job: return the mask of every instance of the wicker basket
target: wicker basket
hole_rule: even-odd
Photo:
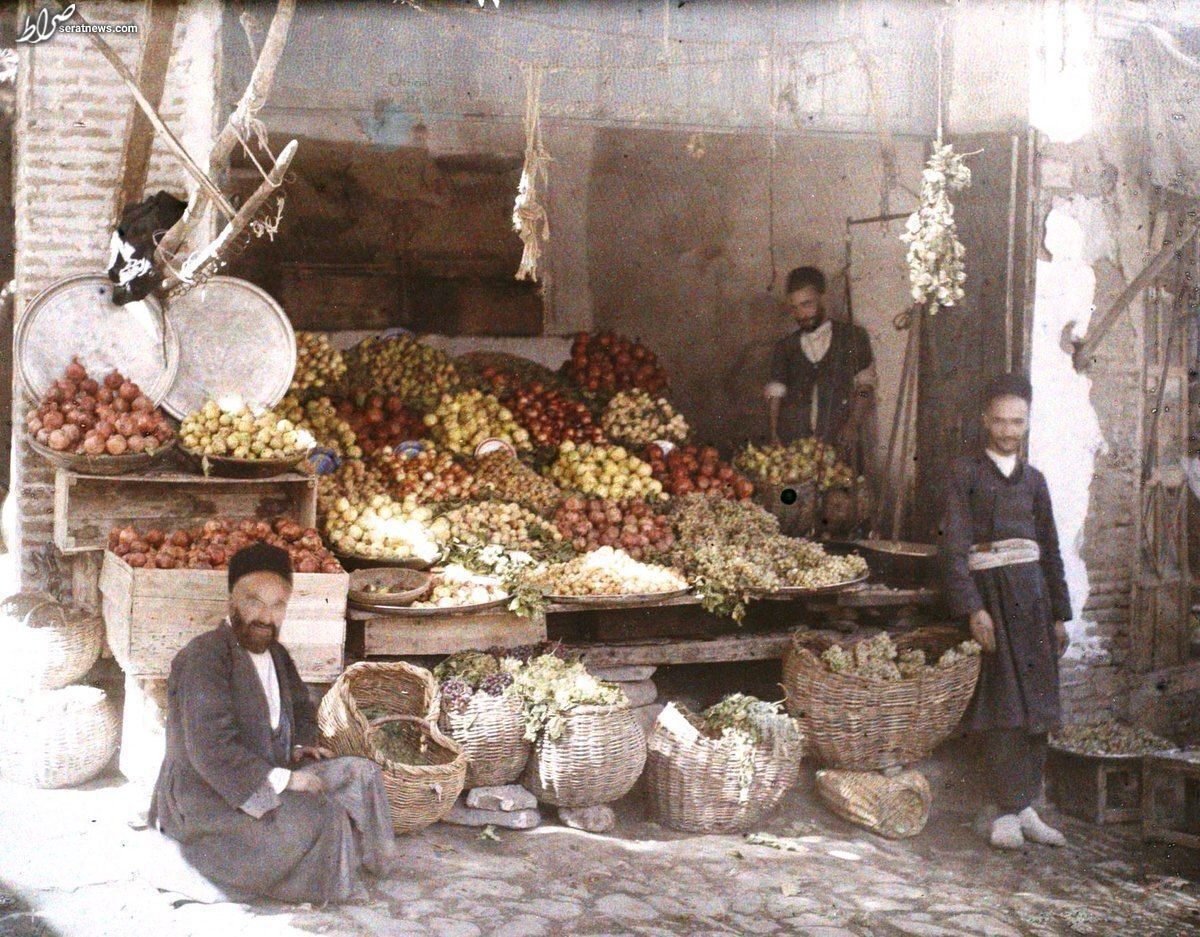
[[[927,667],[919,677],[890,682],[870,681],[857,676],[831,673],[819,657],[834,641],[821,635],[797,631],[784,657],[783,671],[788,711],[799,720],[812,752],[824,766],[857,770],[873,770],[916,762],[929,755],[958,725],[973,693],[979,674],[980,656],[964,656],[949,667]],[[936,661],[945,651],[964,640],[961,631],[946,627],[929,627],[894,636],[898,648],[923,648],[929,661]]]
[[[782,798],[797,782],[803,750],[801,733],[780,733],[753,748],[752,759],[753,772],[748,785],[742,785],[742,762],[730,741],[706,737],[693,726],[673,704],[669,704],[659,717],[649,738],[646,774],[650,800],[660,821],[666,826],[686,832],[718,833],[741,832],[752,828],[777,807]]]
[[[80,679],[90,670],[100,655],[104,631],[102,618],[63,607],[46,593],[20,593],[0,602],[0,646],[6,650],[0,660],[0,686],[13,695],[22,696],[32,692],[62,688]]]
[[[382,766],[396,833],[412,833],[442,819],[454,804],[464,785],[467,761],[460,747],[437,728],[435,720],[439,705],[436,682],[429,671],[401,662],[358,662],[341,674],[322,700],[318,713],[318,725],[327,745],[338,754],[371,758]],[[408,745],[433,764],[406,764],[389,760],[380,754],[376,734],[380,726],[392,722],[405,722]],[[387,711],[388,716],[369,722],[362,712],[363,706]]]
[[[912,769],[890,777],[874,772],[823,770],[816,773],[816,786],[821,799],[838,816],[887,838],[898,839],[914,836],[922,831],[927,821],[932,798],[929,784],[924,776]]]
[[[560,738],[552,740],[543,735],[537,742],[524,772],[522,782],[540,801],[562,807],[581,807],[601,805],[618,800],[631,790],[641,773],[646,761],[646,741],[640,722],[626,705],[580,706],[563,714],[564,727]]]
[[[66,688],[33,693],[24,699],[8,698],[0,701],[0,776],[9,781],[39,788],[58,788],[79,785],[95,777],[109,764],[118,748],[119,722],[115,709],[102,689],[89,686],[71,686]]]
[[[525,738],[523,706],[519,697],[510,692],[498,697],[476,691],[464,712],[450,712],[443,705],[438,726],[462,747],[468,759],[465,787],[469,788],[510,784],[519,778],[528,761],[532,745]]]

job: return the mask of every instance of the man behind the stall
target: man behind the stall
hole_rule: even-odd
[[[869,335],[860,325],[828,318],[825,306],[826,276],[816,267],[799,267],[790,272],[785,286],[789,308],[798,327],[796,331],[776,342],[771,362],[770,381],[763,390],[768,404],[769,434],[772,442],[788,442],[813,435],[835,446],[844,461],[853,462],[860,435],[872,407],[876,377]]]
[[[368,759],[334,756],[316,745],[316,713],[289,653],[277,640],[292,590],[292,565],[286,551],[261,542],[235,553],[229,564],[229,617],[216,628],[195,638],[174,658],[169,678],[166,753],[151,803],[151,823],[179,842],[184,855],[199,871],[233,897],[267,897],[282,901],[320,904],[345,901],[357,893],[359,867],[378,875],[388,870],[396,847],[380,768]]]
[[[946,486],[940,534],[946,599],[952,613],[968,617],[971,635],[984,649],[979,683],[965,722],[970,730],[983,734],[995,802],[1002,813],[993,823],[990,842],[998,848],[1019,849],[1028,841],[1061,847],[1064,836],[1043,822],[1032,805],[1042,791],[1048,733],[1058,727],[1061,718],[1058,660],[1069,643],[1064,623],[1072,614],[1049,492],[1044,476],[1020,457],[1028,427],[1031,389],[1026,379],[1009,373],[994,380],[986,390],[983,423],[987,439],[983,451],[955,460]]]

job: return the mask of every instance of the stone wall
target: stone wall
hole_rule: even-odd
[[[126,86],[84,35],[60,34],[36,46],[21,45],[16,128],[15,206],[17,317],[38,293],[62,277],[105,270],[125,129],[133,103]],[[216,82],[218,77],[220,8],[216,0],[190,0],[182,5],[174,37],[174,49],[160,113],[188,150],[204,162],[216,120]],[[52,547],[53,473],[24,445],[14,439],[13,470],[21,586],[40,588],[56,578],[56,555]],[[190,182],[175,159],[156,141],[146,191],[164,188],[183,196]],[[144,24],[146,3],[97,0],[83,9],[88,21]],[[136,70],[141,36],[115,33],[106,37],[130,67]],[[14,400],[14,421],[21,427],[26,402]]]

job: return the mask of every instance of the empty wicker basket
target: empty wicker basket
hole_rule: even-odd
[[[476,691],[464,712],[451,712],[443,704],[438,727],[462,747],[468,759],[465,787],[469,788],[510,784],[517,780],[528,762],[532,745],[526,738],[522,701],[511,691],[498,697]]]
[[[102,689],[89,686],[71,686],[66,688],[36,692],[23,699],[10,698],[0,701],[0,776],[9,781],[38,788],[59,788],[79,785],[95,777],[109,764],[118,747],[119,723],[115,709]]]
[[[922,831],[927,821],[932,798],[928,782],[924,776],[913,770],[905,771],[890,777],[874,772],[823,770],[817,772],[816,779],[818,793],[826,805],[840,817],[888,838],[898,839],[914,836]]]
[[[800,723],[812,753],[825,766],[858,770],[873,770],[916,762],[928,756],[958,725],[973,693],[979,674],[980,656],[963,655],[951,665],[926,667],[918,677],[896,681],[871,681],[855,675],[831,673],[819,656],[835,641],[822,635],[797,631],[784,657],[783,671],[788,710]],[[922,648],[928,660],[935,663],[945,651],[962,642],[964,635],[954,628],[932,626],[894,636],[898,648]]]
[[[20,593],[0,602],[0,646],[6,650],[0,661],[0,684],[11,694],[20,696],[36,691],[62,688],[82,678],[93,666],[100,655],[103,638],[102,618],[64,607],[46,593]]]
[[[552,740],[544,735],[537,740],[521,781],[540,801],[562,807],[581,807],[601,805],[618,800],[630,791],[640,776],[646,760],[646,740],[638,719],[626,705],[580,706],[563,714],[564,728],[560,738]]]
[[[438,700],[436,682],[429,671],[401,662],[362,662],[352,665],[338,678],[323,699],[318,711],[318,725],[327,745],[339,755],[355,755],[370,758],[382,766],[395,831],[399,833],[412,833],[439,821],[449,812],[464,786],[467,760],[461,748],[436,727]],[[383,752],[387,748],[379,734],[386,725],[394,725],[412,756],[406,761],[393,760]],[[367,720],[363,708],[387,714]]]
[[[804,741],[794,721],[781,717],[779,721],[788,723],[752,749],[748,766],[731,741],[708,737],[695,728],[672,703],[660,715],[649,738],[646,775],[650,801],[663,825],[686,832],[724,833],[750,830],[777,807],[784,796],[797,782]]]

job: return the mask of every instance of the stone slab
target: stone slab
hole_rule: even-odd
[[[442,821],[455,825],[474,827],[494,826],[509,829],[523,830],[537,827],[542,819],[538,810],[507,811],[474,809],[469,807],[460,799]]]
[[[607,833],[615,827],[616,821],[615,814],[611,807],[602,805],[582,808],[559,808],[559,816],[563,823],[571,828],[594,833]]]
[[[472,809],[509,812],[528,810],[536,810],[538,803],[536,797],[522,786],[513,784],[500,786],[481,787],[470,790],[466,797],[466,806]]]

